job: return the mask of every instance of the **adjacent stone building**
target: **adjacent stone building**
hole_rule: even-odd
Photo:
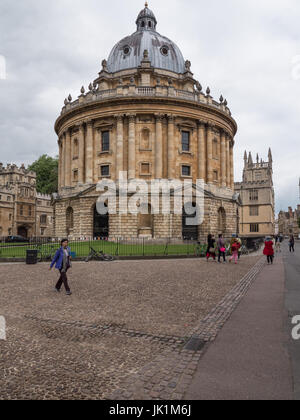
[[[288,208],[288,212],[282,211],[279,213],[278,220],[278,228],[279,234],[283,235],[284,236],[295,235],[293,236],[300,239],[300,205],[298,205],[294,212],[291,206]]]
[[[55,236],[60,237],[68,236],[76,238],[104,236],[114,238],[131,238],[146,237],[158,239],[169,237],[204,240],[209,232],[217,235],[220,231],[229,237],[238,230],[238,197],[234,192],[233,154],[237,125],[231,114],[226,100],[221,96],[219,101],[213,100],[209,87],[204,93],[200,83],[193,76],[190,61],[186,60],[175,43],[158,33],[156,17],[146,4],[136,20],[136,32],[117,43],[112,50],[107,61],[103,59],[101,71],[95,81],[89,85],[88,91],[82,87],[80,96],[75,101],[69,96],[55,124],[59,148],[59,190],[55,200]],[[194,195],[197,178],[205,182],[205,200],[204,223],[199,226],[191,227],[186,224],[186,214],[176,215],[151,214],[152,203],[141,203],[141,207],[149,209],[149,215],[114,215],[100,216],[95,208],[99,194],[96,190],[96,184],[103,179],[118,181],[121,172],[127,172],[128,181],[137,178],[149,182],[154,179],[181,180],[192,180]]]
[[[253,161],[252,154],[245,152],[244,159],[243,181],[235,183],[235,190],[240,196],[242,203],[240,210],[239,231],[240,236],[244,238],[262,238],[266,236],[275,234],[275,200],[273,182],[273,162],[271,149],[269,148],[268,161],[260,160],[258,154],[255,162]]]
[[[12,235],[20,235],[26,238],[44,236],[48,237],[53,236],[53,208],[51,204],[51,196],[38,194],[36,190],[36,176],[35,172],[27,170],[23,164],[20,168],[15,165],[7,165],[5,168],[0,162],[0,237],[4,237]]]

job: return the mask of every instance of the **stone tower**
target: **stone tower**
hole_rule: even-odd
[[[268,235],[274,235],[275,231],[275,203],[273,183],[273,161],[271,149],[269,149],[267,162],[260,159],[258,153],[254,162],[251,152],[248,155],[245,150],[244,159],[243,181],[235,184],[235,190],[240,196],[242,202],[242,206],[240,210],[240,236],[247,238],[257,238],[264,237]]]

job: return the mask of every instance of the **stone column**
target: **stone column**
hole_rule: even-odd
[[[128,149],[128,179],[135,179],[136,177],[136,116],[135,114],[131,114],[127,117],[129,117],[129,128]]]
[[[213,181],[212,161],[213,157],[213,148],[212,144],[213,136],[213,127],[210,123],[208,126],[207,137],[207,183],[212,183]]]
[[[227,179],[226,170],[227,172],[226,161],[226,135],[224,131],[222,131],[221,134],[221,158],[220,156],[221,162],[221,183],[222,187],[226,187]]]
[[[60,190],[62,186],[62,156],[63,158],[62,151],[62,142],[60,137],[58,141],[59,153],[59,157],[58,174],[58,189]]]
[[[80,183],[84,184],[85,180],[85,146],[84,131],[84,127],[82,123],[79,127],[79,157],[78,155],[79,163],[79,168],[78,166],[79,174],[79,178],[78,176],[79,183]]]
[[[231,182],[230,167],[230,144],[228,135],[226,135],[226,184],[229,189],[230,187]]]
[[[117,128],[116,149],[116,179],[119,180],[119,173],[123,171],[124,169],[124,151],[123,130],[124,129],[123,122],[123,117],[122,115],[118,115],[116,116],[117,120]]]
[[[205,124],[201,121],[199,121],[198,124],[198,175],[199,179],[204,181],[205,183],[206,181],[206,164],[205,147],[206,129]]]
[[[175,169],[174,147],[174,122],[175,120],[173,115],[168,115],[168,179],[174,179],[175,177],[174,169]]]
[[[231,180],[230,185],[231,189],[234,190],[234,157],[233,152],[234,142],[232,138],[230,141],[230,182]]]
[[[67,187],[71,187],[71,132],[69,128],[66,132],[65,141],[65,186]]]
[[[93,168],[94,164],[93,149],[93,122],[91,119],[90,121],[86,121],[86,128],[85,149],[85,182],[91,184],[93,183]]]
[[[155,114],[156,120],[156,132],[155,153],[155,175],[156,179],[162,179],[163,177],[163,147],[162,140],[163,142],[162,135],[162,125],[163,115],[159,114]]]

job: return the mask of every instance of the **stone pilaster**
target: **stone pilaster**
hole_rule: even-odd
[[[69,128],[66,132],[65,137],[65,186],[67,187],[71,187],[71,133]]]
[[[118,181],[119,177],[119,173],[123,171],[124,169],[124,142],[123,138],[124,128],[123,115],[118,115],[116,116],[117,122],[117,128],[116,149],[116,178]]]
[[[63,183],[63,143],[61,138],[60,137],[58,141],[59,153],[59,159],[58,176],[59,174],[58,181],[58,185],[59,191],[62,187]]]
[[[205,123],[199,120],[198,125],[198,179],[206,181],[206,163],[205,148],[206,130]]]
[[[173,115],[168,115],[168,179],[173,179],[175,178],[174,169],[174,122],[175,120]]]
[[[222,131],[221,134],[221,181],[222,187],[226,187],[227,179],[226,170],[227,172],[226,161],[226,135],[224,131]]]
[[[93,182],[93,167],[94,163],[93,146],[93,121],[89,120],[90,121],[86,121],[86,128],[85,149],[85,182],[88,183],[92,184]]]
[[[156,131],[155,152],[155,175],[156,179],[162,179],[163,177],[163,150],[162,127],[163,115],[159,114],[155,114],[156,120]]]
[[[128,148],[128,178],[131,179],[135,179],[136,177],[136,116],[135,114],[131,114],[127,117],[129,117],[129,127]]]
[[[213,147],[212,143],[213,139],[213,125],[209,124],[208,123],[207,134],[207,183],[212,183],[213,181],[212,161],[213,157]]]

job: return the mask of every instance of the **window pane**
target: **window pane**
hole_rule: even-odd
[[[104,131],[106,132],[102,132],[102,151],[109,151],[110,149],[110,144],[109,131]]]
[[[103,166],[101,168],[101,176],[109,176],[109,166],[107,165]]]
[[[182,134],[182,151],[189,151],[190,149],[190,133],[185,131],[183,131]]]
[[[182,175],[185,176],[190,176],[191,174],[191,170],[190,166],[182,166]]]

